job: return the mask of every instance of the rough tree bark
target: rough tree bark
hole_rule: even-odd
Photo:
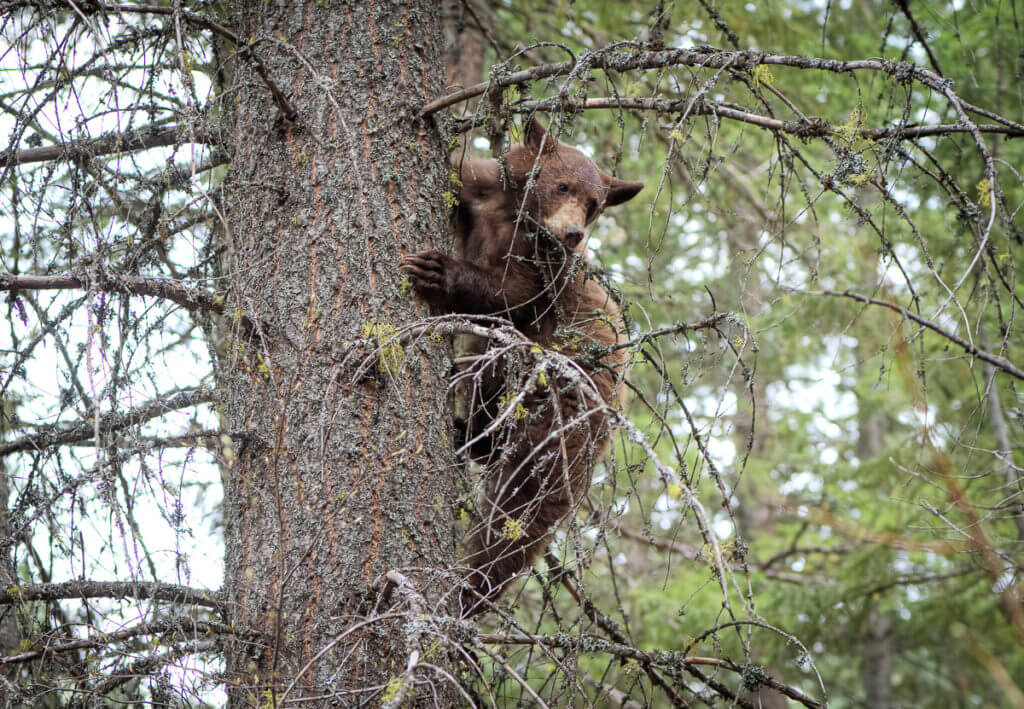
[[[224,425],[234,436],[231,467],[226,484],[226,585],[238,638],[227,651],[229,689],[235,706],[306,697],[337,705],[373,705],[411,689],[423,703],[451,704],[453,687],[432,669],[406,673],[410,656],[443,668],[449,648],[423,643],[412,616],[451,613],[453,550],[451,451],[442,425],[448,364],[444,345],[430,336],[388,345],[392,333],[417,317],[415,301],[403,290],[397,266],[403,253],[431,247],[447,248],[447,217],[442,195],[449,188],[444,146],[435,127],[416,120],[417,108],[444,88],[443,44],[437,4],[431,0],[275,3],[247,0],[232,4],[230,22],[265,64],[268,75],[298,114],[294,122],[286,121],[253,63],[237,58],[226,95],[228,139],[234,142],[231,173],[226,185],[227,243],[223,263],[236,330],[222,348],[219,365]],[[368,339],[385,343],[382,358],[359,369],[372,349],[360,344]],[[385,575],[396,570],[412,583],[396,590]]]

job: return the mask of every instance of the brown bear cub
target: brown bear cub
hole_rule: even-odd
[[[517,573],[528,567],[546,545],[555,527],[578,503],[590,484],[592,466],[609,449],[609,407],[621,408],[629,351],[610,348],[627,340],[620,309],[579,261],[585,256],[584,229],[606,208],[632,199],[644,186],[605,175],[581,152],[556,140],[533,119],[525,127],[523,144],[512,147],[506,155],[504,175],[497,161],[465,157],[458,166],[462,184],[456,214],[455,241],[460,260],[432,250],[408,256],[402,266],[418,293],[436,312],[494,315],[509,318],[522,333],[544,348],[554,348],[574,360],[577,371],[589,378],[601,401],[569,378],[549,372],[537,377],[513,413],[506,410],[527,379],[512,366],[511,357],[498,357],[479,342],[477,364],[460,374],[474,381],[474,393],[464,429],[467,451],[486,471],[486,497],[478,507],[479,520],[465,542],[471,590],[462,594],[462,613],[469,616],[486,608],[483,599],[494,600]],[[492,425],[497,417],[505,417],[501,425]]]

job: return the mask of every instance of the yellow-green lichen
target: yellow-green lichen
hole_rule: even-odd
[[[396,334],[395,328],[390,323],[379,323],[370,321],[363,324],[361,334],[364,339],[370,339],[376,342],[379,350],[378,355],[378,370],[383,374],[394,376],[398,373],[404,362],[404,349]]]
[[[987,178],[978,182],[976,186],[978,193],[978,200],[980,205],[984,207],[989,207],[991,204],[991,182]]]
[[[870,170],[860,173],[853,173],[847,176],[847,180],[852,184],[858,186],[871,181],[875,176],[875,172]]]
[[[521,539],[525,534],[525,524],[522,519],[506,518],[501,532],[503,537],[508,540],[513,541]]]
[[[527,417],[529,413],[528,409],[524,406],[521,401],[515,401],[516,397],[516,393],[511,391],[505,393],[500,400],[500,404],[503,408],[507,408],[515,404],[515,408],[512,414],[517,421]]]
[[[774,77],[770,69],[765,65],[759,64],[752,72],[753,83],[756,90],[763,85],[771,85],[774,81]]]
[[[265,380],[269,380],[270,376],[270,370],[268,366],[264,360],[262,354],[257,354],[257,365],[256,370],[259,376]]]
[[[403,687],[404,681],[401,677],[395,676],[390,679],[387,684],[381,697],[381,704],[385,705],[394,700]]]

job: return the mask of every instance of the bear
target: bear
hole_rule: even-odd
[[[547,545],[558,523],[572,511],[590,485],[592,467],[609,449],[611,409],[622,409],[629,358],[626,330],[618,305],[585,267],[585,229],[606,208],[631,200],[644,186],[604,174],[584,153],[553,138],[534,117],[524,126],[522,142],[510,147],[502,162],[466,156],[456,163],[461,186],[453,222],[456,258],[431,249],[404,257],[401,269],[433,312],[499,316],[509,319],[519,331],[542,348],[552,348],[569,357],[594,387],[580,387],[568,377],[534,376],[534,386],[526,390],[513,415],[505,409],[525,383],[505,356],[487,356],[487,341],[476,338],[471,366],[456,365],[457,376],[474,383],[466,419],[458,422],[468,455],[485,469],[485,495],[478,507],[479,519],[464,539],[465,563],[470,570],[460,600],[463,618],[485,610],[519,572],[529,567]],[[597,391],[599,402],[584,392]],[[504,414],[502,426],[491,425]]]

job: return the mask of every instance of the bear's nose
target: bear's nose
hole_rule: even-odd
[[[582,227],[574,225],[565,227],[564,232],[564,243],[569,249],[573,249],[583,240],[584,234]]]

